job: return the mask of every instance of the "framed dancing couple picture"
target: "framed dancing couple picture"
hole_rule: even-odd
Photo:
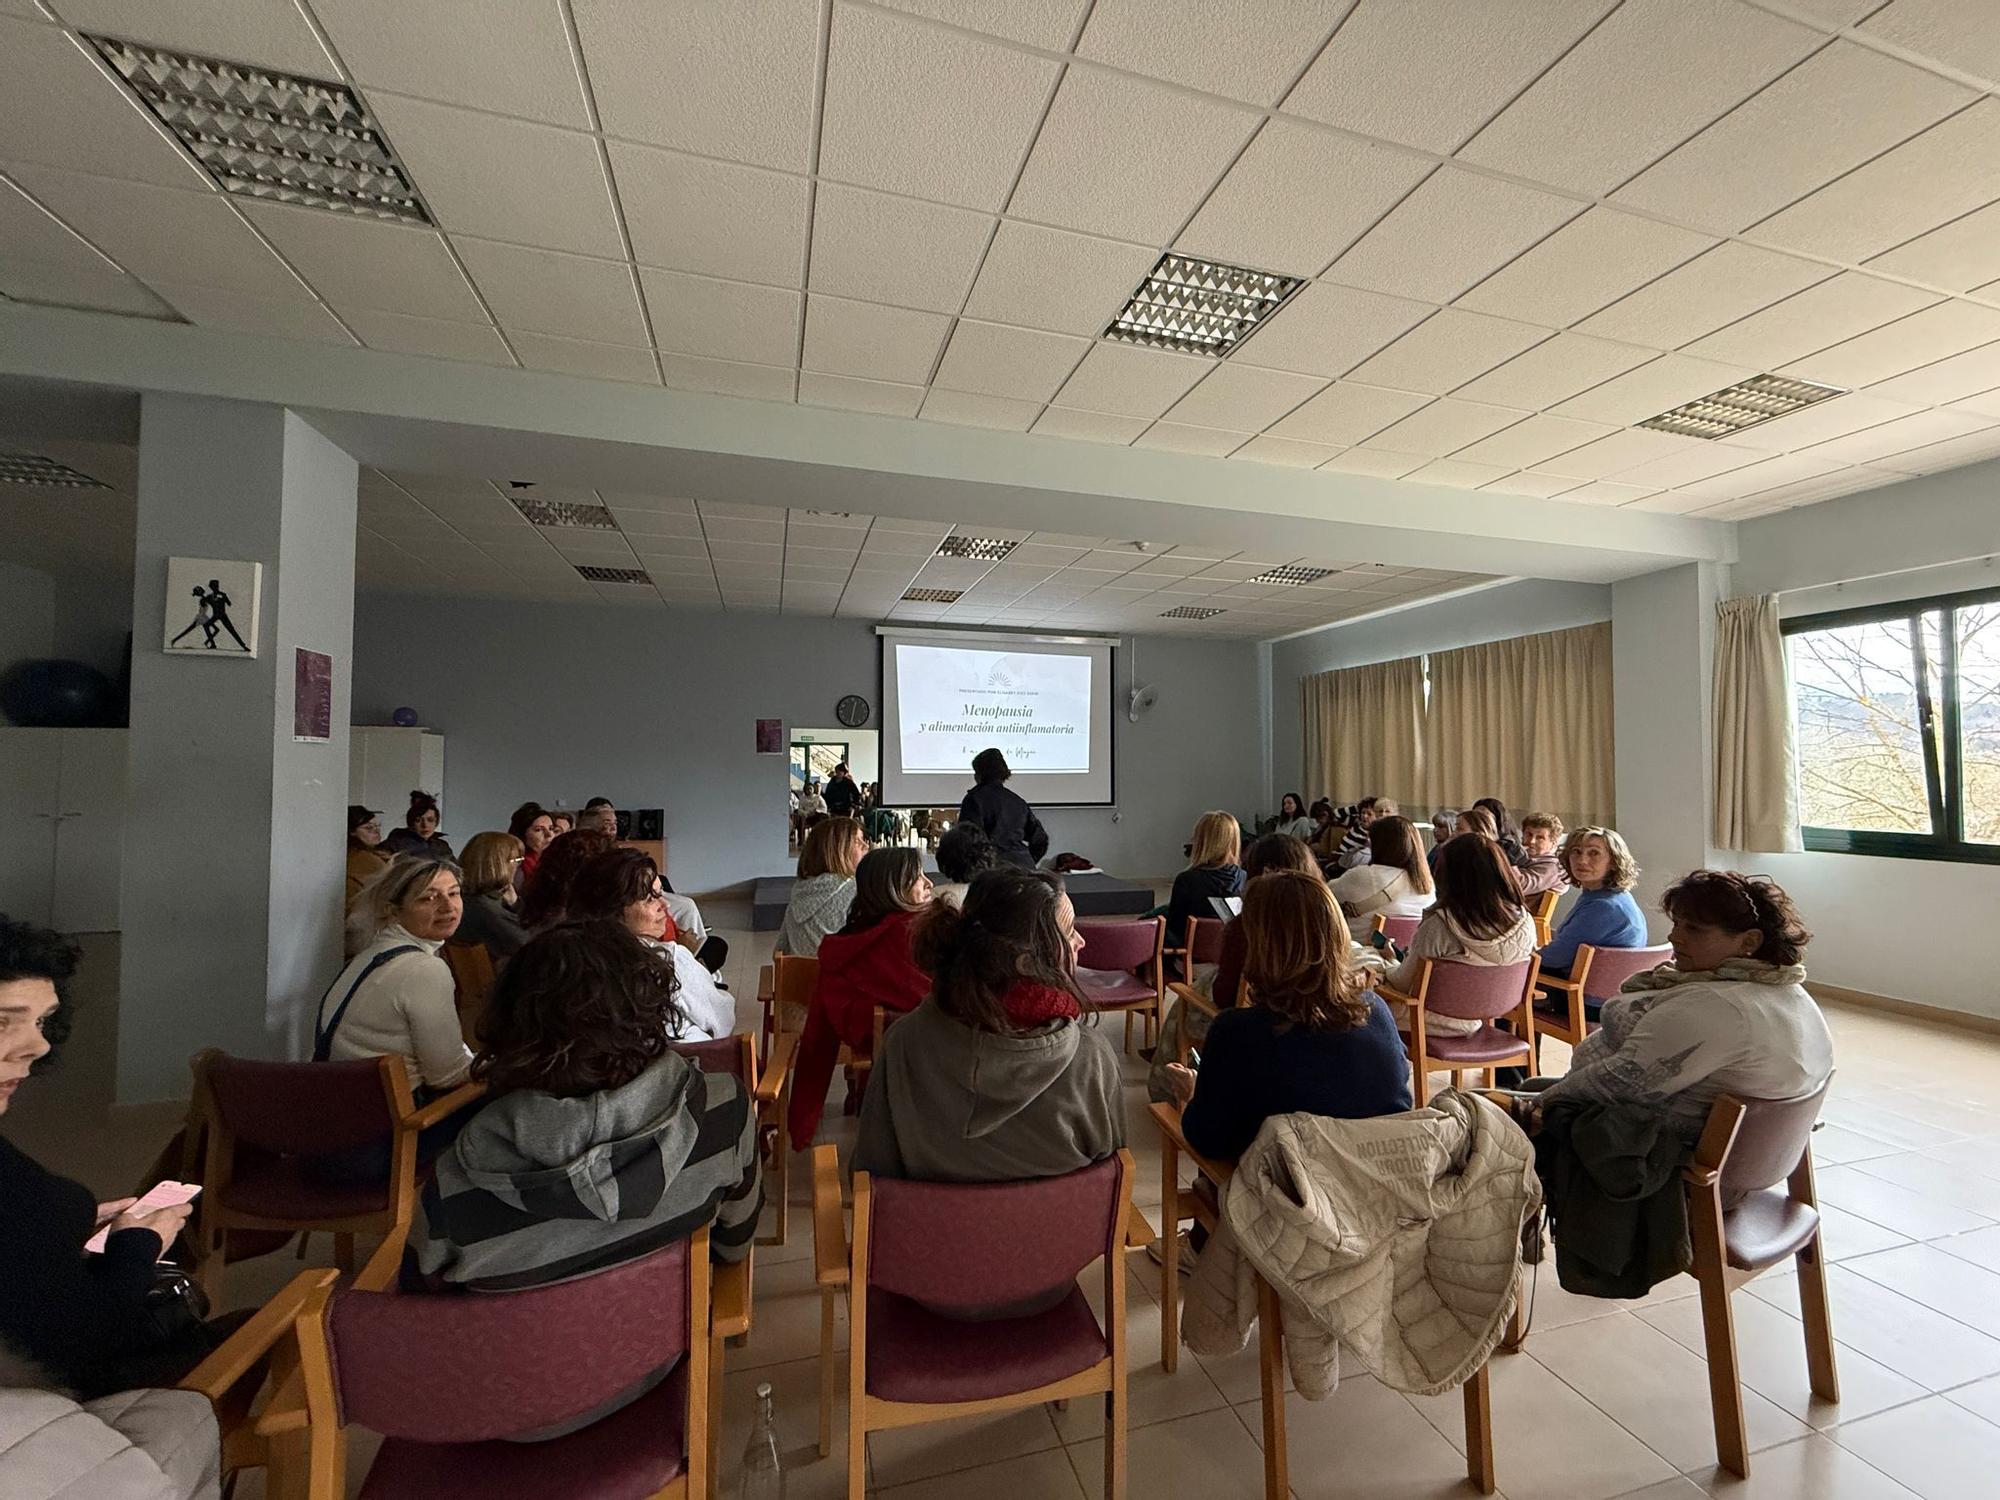
[[[168,558],[163,649],[170,654],[189,654],[213,659],[230,658],[255,659],[257,655],[262,564],[252,561],[209,560],[172,557]]]

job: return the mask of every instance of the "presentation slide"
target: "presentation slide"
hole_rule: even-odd
[[[1013,770],[1013,788],[1033,804],[1108,804],[1112,799],[1111,712],[1111,643],[964,632],[892,632],[883,628],[884,795],[891,805],[955,806],[970,786],[972,757],[988,748],[1000,748]]]

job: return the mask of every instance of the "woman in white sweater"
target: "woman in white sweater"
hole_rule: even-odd
[[[1535,952],[1536,936],[1533,920],[1523,909],[1509,863],[1498,842],[1483,834],[1463,833],[1441,846],[1435,872],[1435,901],[1422,920],[1399,967],[1387,982],[1391,988],[1408,995],[1417,984],[1422,960],[1500,967],[1525,962]],[[1425,1029],[1437,1035],[1467,1035],[1485,1023],[1428,1012]],[[1400,1024],[1407,1025],[1406,1008],[1390,1003]]]
[[[1369,861],[1342,872],[1331,884],[1332,894],[1340,903],[1351,930],[1366,942],[1375,915],[1421,917],[1435,902],[1434,884],[1419,834],[1408,818],[1393,815],[1377,819],[1369,828]]]

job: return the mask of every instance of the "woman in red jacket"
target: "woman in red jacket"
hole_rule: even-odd
[[[930,992],[931,978],[911,958],[910,928],[931,897],[931,883],[923,869],[920,851],[906,846],[869,851],[855,870],[855,892],[846,925],[820,942],[818,981],[795,1058],[789,1126],[792,1143],[801,1149],[813,1140],[821,1118],[841,1045],[865,1047],[872,1038],[874,1007],[879,1004],[899,1013],[915,1009]]]

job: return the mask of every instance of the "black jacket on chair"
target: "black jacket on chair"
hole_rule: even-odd
[[[964,797],[959,812],[960,820],[974,823],[984,831],[1002,858],[1023,868],[1032,868],[1048,853],[1049,837],[1027,802],[999,781],[973,787]]]

